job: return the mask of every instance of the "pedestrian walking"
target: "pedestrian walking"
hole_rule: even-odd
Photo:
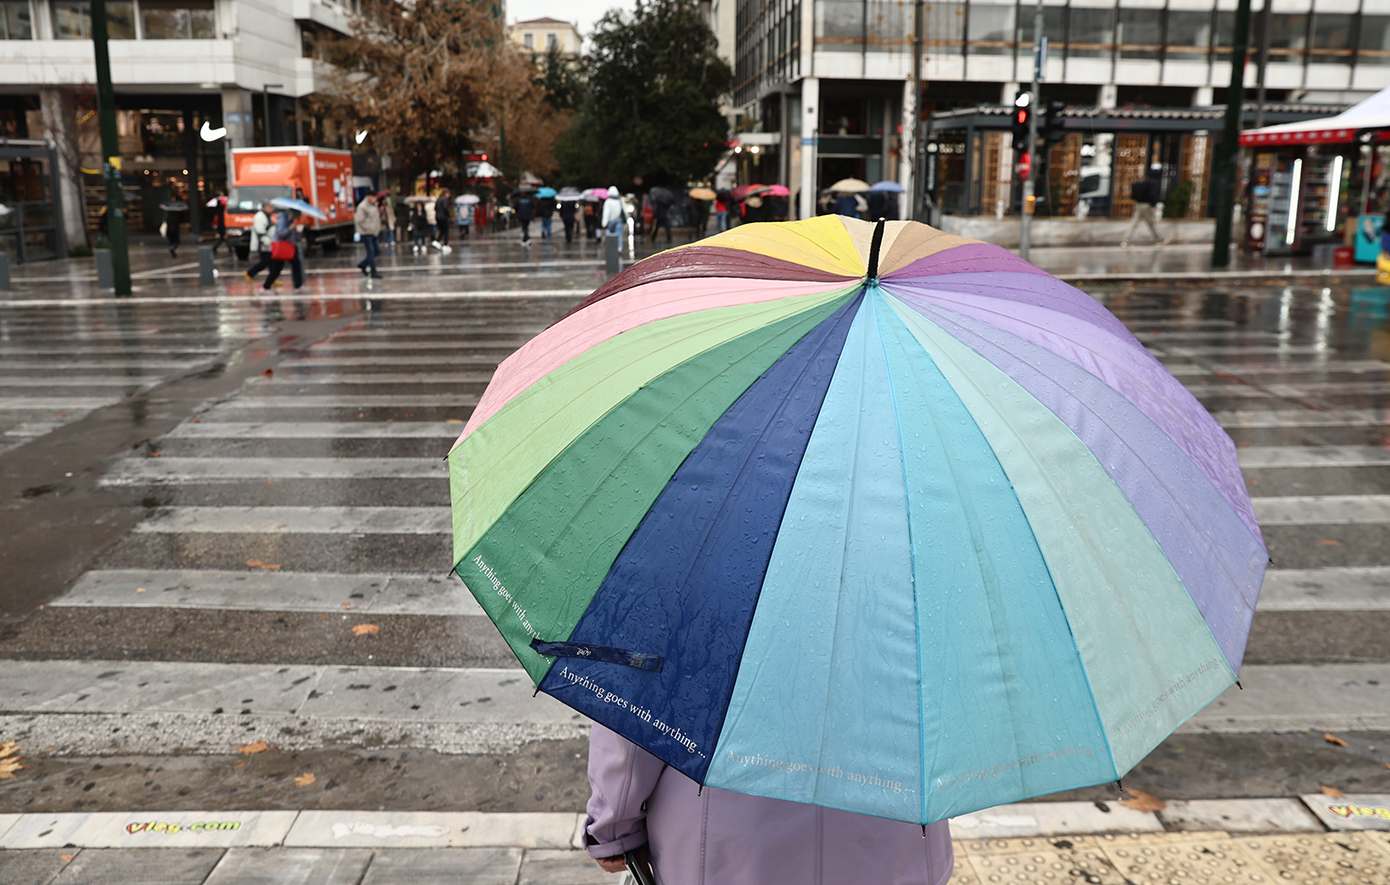
[[[301,292],[304,286],[304,273],[300,245],[301,236],[297,224],[300,214],[297,210],[281,210],[275,217],[275,224],[272,230],[270,247],[271,257],[269,271],[262,287],[262,293],[269,293],[286,263],[290,264],[294,294]]]
[[[390,191],[381,191],[376,197],[378,209],[382,219],[383,225],[380,245],[394,247],[396,243],[396,234],[397,220],[393,205],[390,199]]]
[[[1141,222],[1147,226],[1157,245],[1165,245],[1170,241],[1159,232],[1156,222],[1160,215],[1162,203],[1162,164],[1154,163],[1150,167],[1144,179],[1131,184],[1131,196],[1135,200],[1131,222],[1121,242],[1122,247],[1128,247]]]
[[[709,219],[711,206],[709,200],[703,199],[692,200],[693,207],[695,214],[695,238],[702,238],[706,235]]]
[[[438,236],[438,219],[437,214],[436,201],[432,200],[426,200],[423,204],[425,216],[425,224],[428,229],[428,239],[430,244],[436,248],[440,247]]]
[[[583,203],[582,211],[583,215],[583,222],[585,229],[585,237],[590,240],[598,238],[598,214],[599,210],[595,202],[591,199],[586,198]]]
[[[616,873],[625,869],[624,854],[631,851],[645,857],[661,885],[722,885],[726,883],[852,885],[869,882],[896,885],[945,885],[953,870],[953,854],[947,821],[921,826],[812,805],[747,795],[700,785],[603,725],[594,724],[590,736],[588,774],[592,790],[584,828],[587,853],[607,872]]]
[[[181,244],[180,233],[183,210],[182,208],[166,208],[161,233],[165,236],[171,257],[176,257],[177,250]]]
[[[248,281],[254,283],[256,275],[271,265],[271,234],[274,222],[272,205],[267,199],[253,217],[251,227],[249,250],[257,255],[257,261],[243,273]]]
[[[375,197],[369,194],[362,199],[356,208],[354,220],[355,230],[365,248],[365,258],[357,265],[364,275],[374,279],[382,278],[377,266],[376,259],[379,252],[379,237],[382,227],[381,215]]]
[[[537,197],[537,213],[541,226],[541,238],[546,239],[552,238],[552,226],[556,203],[555,197],[550,196]]]
[[[715,233],[722,233],[728,229],[728,197],[724,192],[720,192],[716,197],[714,202],[715,228]]]
[[[226,226],[225,209],[227,198],[225,191],[219,190],[214,202],[214,212],[212,218],[213,231],[217,236],[212,248],[214,256],[220,246],[226,245]]]
[[[412,238],[412,254],[417,254],[427,250],[427,236],[429,235],[427,215],[424,205],[420,202],[410,203],[409,228]]]
[[[516,196],[513,206],[516,212],[517,220],[521,228],[522,238],[522,245],[529,247],[530,241],[529,226],[536,216],[536,201],[527,191],[521,191]]]
[[[464,203],[458,205],[456,210],[457,214],[457,222],[459,227],[460,237],[463,241],[469,239],[471,229],[473,222],[474,209],[472,203]]]
[[[559,212],[564,230],[566,243],[571,243],[574,235],[576,224],[576,201],[568,200],[559,203]]]
[[[834,198],[833,209],[834,214],[852,218],[860,218],[859,207],[859,201],[853,193],[841,193]]]
[[[609,186],[607,196],[603,204],[600,224],[606,236],[618,236],[618,246],[621,251],[623,244],[622,234],[626,220],[626,213],[616,186]]]
[[[452,219],[451,215],[452,203],[451,195],[449,189],[443,189],[436,200],[434,208],[438,233],[437,244],[441,251],[449,252],[449,239]]]
[[[667,234],[667,242],[671,243],[673,238],[670,220],[670,203],[663,200],[653,200],[652,205],[652,225],[650,231],[650,238],[652,243],[656,242],[658,232],[664,227]]]

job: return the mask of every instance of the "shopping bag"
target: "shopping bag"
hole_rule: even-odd
[[[295,244],[290,240],[272,242],[270,251],[271,259],[277,261],[287,261],[292,260],[295,256]]]

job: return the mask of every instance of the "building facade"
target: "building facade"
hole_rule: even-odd
[[[818,188],[839,178],[894,179],[912,192],[915,120],[959,108],[1007,104],[1032,80],[1035,2],[1012,0],[950,0],[922,3],[922,95],[913,94],[914,3],[891,0],[736,0],[734,32],[735,103],[742,112],[746,137],[764,145],[763,162],[797,193],[801,214],[809,213]],[[1079,108],[1207,108],[1223,98],[1230,78],[1229,55],[1237,0],[1045,0],[1043,31],[1050,48],[1042,73],[1041,97]],[[1247,94],[1273,103],[1312,102],[1322,105],[1308,115],[1355,102],[1390,83],[1390,0],[1276,0],[1262,16],[1262,0],[1253,0],[1251,58],[1265,58],[1246,67]],[[1007,181],[1013,158],[1006,132],[981,149]],[[1103,161],[1110,146],[1090,144]]]
[[[539,18],[514,23],[508,28],[509,37],[517,46],[536,55],[541,55],[553,50],[564,56],[578,59],[582,50],[582,39],[576,24],[551,18]]]
[[[200,205],[228,183],[229,155],[233,147],[324,141],[314,122],[300,111],[300,100],[313,92],[328,69],[316,57],[316,42],[327,34],[347,34],[357,0],[107,0],[109,45],[124,180],[132,230],[156,231],[161,219],[158,204],[179,193]],[[0,0],[0,137],[50,140],[56,147],[63,216],[68,242],[83,242],[83,215],[94,215],[100,208],[99,141],[94,111],[95,69],[88,0]],[[0,168],[0,188],[6,188],[4,170]]]

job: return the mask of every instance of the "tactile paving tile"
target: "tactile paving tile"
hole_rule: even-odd
[[[1273,881],[1269,872],[1241,849],[1239,845],[1223,833],[1205,833],[1203,838],[1190,839],[1138,838],[1117,838],[1104,846],[1104,851],[1131,885],[1167,884],[1176,882],[1190,882],[1214,885],[1269,885]]]
[[[953,872],[949,880],[950,885],[983,885],[975,873],[967,854],[959,844],[955,848]]]
[[[1264,867],[1278,882],[1299,885],[1383,885],[1390,882],[1390,857],[1362,833],[1343,832],[1324,834],[1292,834],[1263,837],[1243,838],[1236,841],[1244,851]]]
[[[1055,883],[1087,882],[1091,885],[1125,885],[1125,879],[1091,837],[1069,837],[1049,840],[1041,839],[976,840],[971,843],[982,850],[969,852],[970,862],[981,885],[1051,885]]]
[[[1390,858],[1390,832],[1384,831],[1364,831],[1360,834],[1363,841],[1369,842],[1382,850],[1386,853],[1387,858]]]

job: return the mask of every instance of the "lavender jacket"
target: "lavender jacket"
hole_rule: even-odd
[[[782,800],[750,796],[712,788],[699,789],[695,782],[609,729],[595,723],[591,732],[588,772],[592,790],[585,828],[588,854],[595,858],[611,857],[648,844],[659,885],[858,885],[865,882],[887,885],[944,885],[952,874],[953,854],[946,821],[928,825],[925,839],[920,826]]]

